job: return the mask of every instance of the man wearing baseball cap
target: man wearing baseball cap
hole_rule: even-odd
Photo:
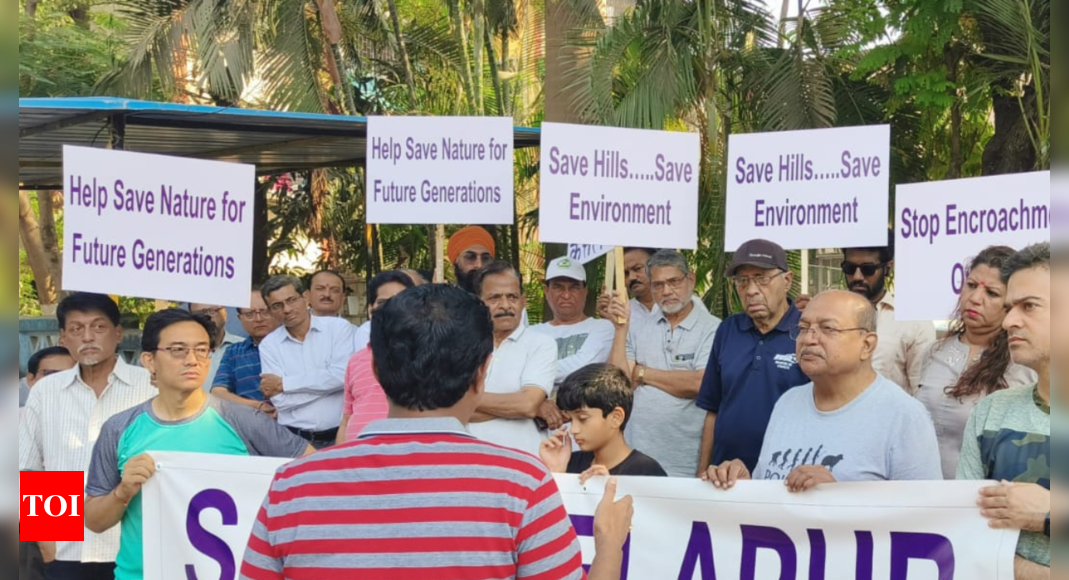
[[[758,460],[772,413],[781,396],[790,389],[811,382],[799,367],[796,355],[796,343],[791,337],[791,328],[799,323],[802,314],[788,297],[793,281],[793,275],[788,266],[786,253],[781,246],[766,240],[753,240],[742,245],[735,253],[728,273],[745,311],[728,319],[718,330],[696,405],[707,412],[702,439],[701,463],[698,475],[704,478],[710,464],[717,465],[735,459],[741,460],[752,472]]]
[[[545,295],[553,315],[552,321],[532,327],[537,331],[547,335],[555,340],[558,348],[558,371],[554,385],[559,386],[571,374],[590,364],[608,362],[612,347],[614,328],[611,322],[587,316],[585,310],[588,294],[586,270],[583,265],[567,257],[563,257],[552,261],[547,268],[545,283]],[[541,414],[551,429],[559,428],[563,416],[551,412]],[[544,407],[555,406],[554,401],[547,401]]]
[[[484,228],[477,226],[469,226],[458,231],[450,239],[447,246],[447,253],[450,263],[453,264],[458,287],[475,294],[475,277],[477,272],[488,265],[496,259],[496,244],[492,235]]]

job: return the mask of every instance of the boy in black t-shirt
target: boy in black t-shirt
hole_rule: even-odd
[[[666,473],[656,461],[627,445],[623,433],[632,411],[633,395],[628,377],[617,367],[605,364],[594,364],[581,369],[565,379],[557,395],[557,405],[571,420],[571,430],[563,428],[544,441],[540,449],[540,457],[552,473],[580,474],[582,483],[594,476],[646,476],[667,477]],[[581,452],[573,453],[573,437]]]

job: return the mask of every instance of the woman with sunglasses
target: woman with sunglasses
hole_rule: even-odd
[[[1010,247],[989,247],[972,260],[948,336],[934,346],[925,358],[921,386],[917,397],[928,409],[934,421],[940,446],[944,477],[949,480],[955,479],[966,425],[977,403],[988,395],[1005,389],[1035,384],[1036,378],[1030,370],[1012,363],[1007,334],[1002,328],[1005,312],[1006,281],[1001,277],[1001,266],[1016,252]]]

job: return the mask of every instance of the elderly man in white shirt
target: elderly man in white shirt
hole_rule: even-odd
[[[19,430],[19,471],[88,471],[93,449],[103,424],[112,417],[154,397],[156,393],[149,372],[125,363],[116,351],[123,335],[118,306],[107,296],[91,294],[73,294],[61,303],[57,312],[62,340],[79,364],[74,369],[49,376],[36,384],[30,394]],[[46,576],[51,580],[112,580],[119,546],[119,529],[98,535],[86,530],[84,542],[41,543],[41,548],[46,564]]]
[[[262,372],[261,391],[277,410],[279,424],[306,440],[318,450],[335,444],[344,400],[344,381],[349,360],[356,351],[354,341],[355,327],[344,319],[316,317],[311,314],[302,283],[294,277],[281,276],[270,279],[262,288],[262,294],[269,309],[281,326],[261,342],[260,349]]]
[[[536,457],[543,437],[535,421],[552,391],[557,371],[557,344],[549,336],[532,330],[522,323],[522,315],[526,303],[519,274],[512,266],[502,262],[495,262],[481,271],[476,278],[476,292],[491,311],[494,327],[495,349],[486,380],[486,389],[479,406],[469,425],[470,432],[483,441],[526,452]]]

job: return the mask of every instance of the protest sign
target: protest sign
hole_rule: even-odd
[[[845,484],[823,487],[804,494],[789,494],[781,482],[744,482],[726,493],[698,480],[621,477],[619,493],[635,497],[634,529],[626,548],[626,566],[621,580],[654,580],[664,578],[691,580],[737,579],[846,580],[1012,580],[1017,533],[991,530],[974,503],[983,482],[936,482]],[[234,578],[233,571],[239,568],[251,530],[276,468],[286,460],[163,453],[155,455],[159,470],[144,490],[145,580],[186,580],[190,578]],[[577,476],[556,477],[588,564],[594,558],[593,515],[603,492],[603,479],[580,486]]]
[[[726,250],[734,251],[748,240],[770,239],[789,250],[852,247],[881,247],[886,245],[889,204],[890,126],[872,126],[790,132],[734,135],[730,136],[726,214]]]
[[[248,307],[252,271],[255,171],[253,166],[98,149],[64,146],[64,249],[63,290],[240,307]]]
[[[542,129],[541,161],[540,234],[542,243],[552,243],[696,249],[698,226],[698,193],[700,173],[700,147],[698,134],[545,123]]]
[[[142,493],[144,568],[145,580],[187,580],[191,578],[215,578],[236,579],[253,525],[278,468],[291,460],[284,459],[160,452],[151,454],[157,465],[157,471],[144,487]]]
[[[1050,172],[1033,173],[906,185],[897,188],[895,281],[896,297],[895,315],[898,320],[939,320],[947,318],[954,310],[966,280],[968,265],[972,258],[989,246],[1003,245],[1018,249],[1036,243],[1051,240],[1050,217],[1051,193]]]
[[[607,254],[615,248],[610,246],[583,244],[569,244],[568,251],[568,256],[573,260],[581,264],[585,265]]]
[[[514,224],[513,129],[511,118],[479,117],[369,117],[368,124],[367,179],[366,184],[367,222],[373,224]]]
[[[1069,176],[1064,173],[1065,169],[1060,169],[1052,175],[1051,182],[1052,193],[1051,198],[1052,205],[1051,209],[1052,217],[1052,241],[1063,247],[1069,242]]]

